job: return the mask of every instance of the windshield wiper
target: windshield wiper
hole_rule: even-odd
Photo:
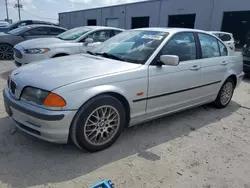
[[[125,61],[122,59],[121,58],[109,53],[96,53],[96,55],[100,55],[104,57],[114,59],[114,60]]]
[[[87,54],[88,52],[88,54],[96,56],[97,54],[91,51],[86,51]]]

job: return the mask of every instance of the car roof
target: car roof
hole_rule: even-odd
[[[171,28],[167,27],[169,28],[165,27],[167,28],[159,27],[149,27],[151,28],[146,28],[132,29],[134,30],[138,30],[151,31],[166,32],[170,33],[185,32],[196,32],[209,33],[203,30],[194,29],[182,28]]]
[[[234,35],[232,33],[220,31],[207,31],[210,33],[218,33],[225,34]]]
[[[100,29],[111,29],[123,31],[125,30],[123,29],[113,27],[99,26],[83,26],[81,27],[77,27],[80,28],[87,28],[95,30]]]
[[[68,29],[65,29],[65,28],[53,25],[39,24],[34,24],[30,25],[24,26],[25,27],[33,28],[42,27],[46,27],[57,28],[66,30]]]

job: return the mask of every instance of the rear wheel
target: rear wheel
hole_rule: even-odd
[[[107,148],[113,144],[117,139],[122,131],[125,125],[126,121],[125,109],[121,102],[117,99],[111,96],[107,95],[101,95],[94,98],[88,102],[80,109],[75,118],[72,124],[71,131],[71,138],[76,145],[81,149],[86,150],[90,152],[94,152],[102,150]]]
[[[230,102],[232,98],[234,92],[235,86],[234,80],[230,78],[228,78],[222,86],[216,99],[214,103],[215,106],[219,108],[225,108]]]
[[[7,44],[0,44],[0,59],[3,60],[12,60],[14,56],[14,51],[12,47],[13,46],[11,46]]]

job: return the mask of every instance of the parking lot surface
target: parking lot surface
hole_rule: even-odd
[[[250,79],[246,77],[236,90],[233,100],[227,108],[219,110],[214,108],[209,105],[203,106],[169,116],[153,121],[127,129],[113,146],[107,150],[96,153],[86,153],[79,150],[72,144],[64,145],[56,145],[39,140],[20,131],[13,133],[14,124],[5,112],[2,95],[0,95],[0,187],[56,187],[60,188],[73,187],[88,187],[104,179],[111,179],[115,184],[115,188],[163,188],[250,188]],[[0,91],[4,87],[9,73],[15,68],[11,61],[0,61]]]

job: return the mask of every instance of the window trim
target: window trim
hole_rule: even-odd
[[[190,31],[180,31],[182,32],[178,32],[171,36],[165,43],[159,51],[158,53],[149,65],[151,66],[155,66],[158,65],[158,61],[160,56],[161,56],[162,51],[165,46],[168,45],[168,44],[176,35],[185,33],[189,33],[193,34],[196,48],[196,59],[184,61],[180,61],[183,62],[192,61],[200,59],[199,57],[200,53],[199,51],[200,51],[198,43],[197,43],[196,32]]]
[[[220,56],[217,57],[221,57],[220,48],[218,43],[218,39],[212,35],[206,33],[200,32],[196,32],[197,35],[200,48],[200,53],[201,51],[200,58],[201,59],[203,59],[216,58],[214,57],[203,58],[202,54],[203,56],[202,49],[200,41],[199,34],[206,35],[211,37],[215,39],[216,39],[217,43],[217,45],[219,52]]]

